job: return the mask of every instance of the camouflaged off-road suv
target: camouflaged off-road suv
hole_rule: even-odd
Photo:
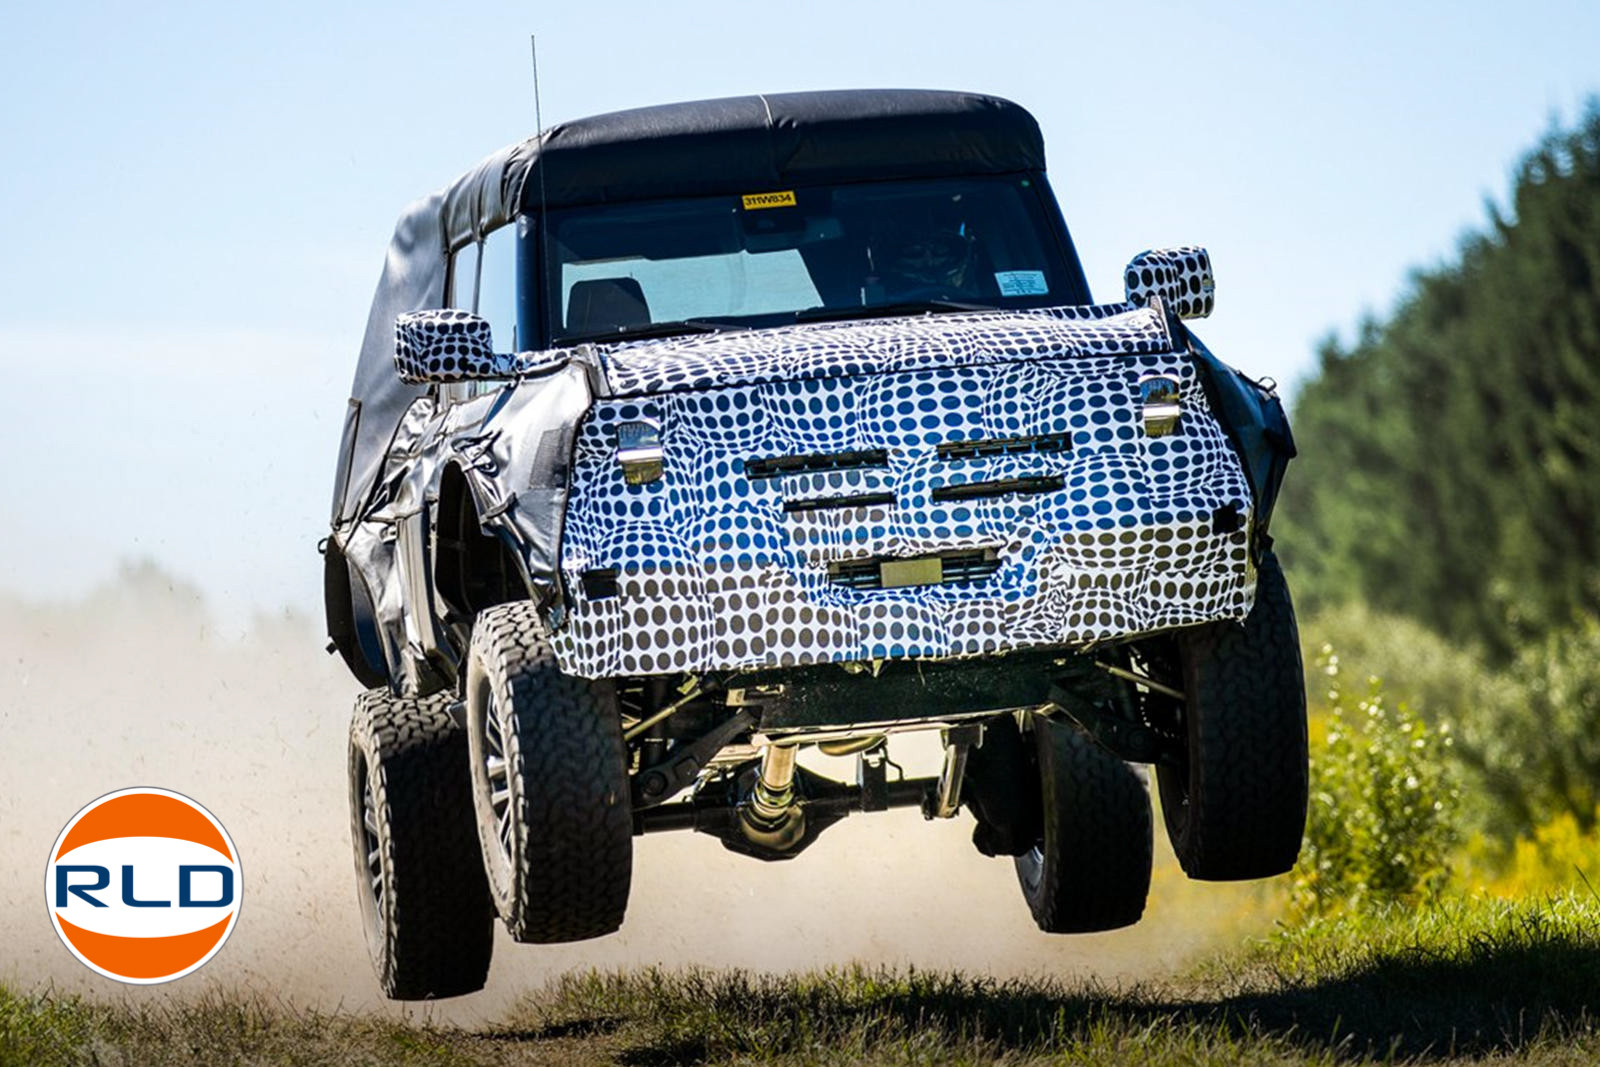
[[[1102,931],[1138,920],[1150,882],[1152,805],[1138,763],[1154,765],[1167,830],[1184,869],[1196,879],[1254,878],[1288,870],[1300,846],[1307,790],[1303,683],[1292,608],[1267,527],[1292,442],[1273,392],[1217,360],[1182,322],[1212,311],[1211,261],[1199,247],[1144,252],[1128,266],[1124,302],[1095,304],[1048,182],[1037,123],[1013,103],[968,93],[896,92],[789,93],[657,107],[566,123],[495,154],[400,218],[373,305],[339,457],[325,580],[330,637],[368,691],[357,702],[350,749],[352,827],[370,948],[385,991],[396,999],[457,995],[484,984],[496,913],[518,941],[567,942],[617,930],[628,900],[634,835],[693,829],[760,860],[790,859],[847,813],[913,805],[935,819],[970,810],[980,851],[1013,857],[1028,907],[1043,931]],[[946,754],[936,777],[890,775],[889,740],[908,731],[938,731]],[[798,763],[808,748],[857,759],[854,782],[834,781]]]

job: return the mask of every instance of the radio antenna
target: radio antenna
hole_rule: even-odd
[[[539,192],[539,213],[536,223],[538,231],[539,262],[535,270],[535,279],[542,279],[550,268],[548,253],[548,227],[545,167],[543,156],[546,139],[540,99],[536,34],[530,34],[530,47],[532,67],[535,113],[538,141],[538,152],[534,164],[538,174]],[[540,303],[547,294],[542,291]],[[554,326],[553,317],[549,325]]]

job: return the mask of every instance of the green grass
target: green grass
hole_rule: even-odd
[[[934,1064],[1350,1064],[1374,1062],[1575,1064],[1600,1062],[1600,900],[1565,895],[1538,902],[1458,901],[1424,912],[1322,919],[1272,935],[1178,980],[1121,987],[983,978],[951,973],[857,969],[780,976],[689,970],[573,974],[527,995],[500,1025],[474,1032],[292,1010],[252,997],[215,997],[181,1005],[139,1008],[46,995],[0,994],[0,1063],[565,1063]]]
[[[230,996],[206,995],[193,1001],[157,1006],[134,1006],[47,994],[19,995],[0,986],[0,1064],[221,1064],[225,1063],[472,1064],[481,1060],[462,1051],[466,1035],[353,1016],[290,1010],[263,997],[245,994]]]

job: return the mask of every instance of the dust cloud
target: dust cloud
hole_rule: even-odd
[[[243,641],[221,636],[197,592],[148,565],[125,567],[118,579],[75,603],[43,605],[0,596],[0,823],[0,981],[22,990],[47,988],[131,999],[185,997],[210,988],[258,992],[298,1006],[393,1013],[467,1024],[495,1019],[525,990],[570,969],[698,965],[780,971],[862,962],[1013,976],[1042,974],[1113,982],[1168,974],[1201,952],[1271,925],[1251,887],[1190,884],[1178,873],[1158,830],[1158,868],[1145,920],[1131,929],[1093,936],[1050,937],[1034,929],[1009,861],[984,858],[970,846],[970,817],[927,823],[914,810],[850,817],[792,862],[764,864],[726,852],[713,838],[685,833],[636,838],[635,880],[627,922],[619,934],[571,946],[517,946],[501,935],[486,992],[442,1004],[404,1008],[379,998],[361,937],[347,824],[345,741],[349,709],[358,689],[336,657],[324,655],[318,620],[296,615],[256,619]],[[235,838],[245,875],[241,918],[227,946],[199,973],[162,987],[121,987],[88,971],[56,940],[41,890],[49,846],[71,815],[98,795],[136,785],[162,786],[190,795],[214,811]],[[932,773],[938,749],[908,738],[890,751],[912,773]]]

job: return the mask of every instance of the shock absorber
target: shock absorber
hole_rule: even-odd
[[[780,851],[791,847],[805,835],[804,809],[798,803],[798,792],[794,786],[796,768],[797,746],[790,744],[768,744],[763,750],[761,764],[756,780],[740,809],[740,823],[746,837],[754,843]]]

